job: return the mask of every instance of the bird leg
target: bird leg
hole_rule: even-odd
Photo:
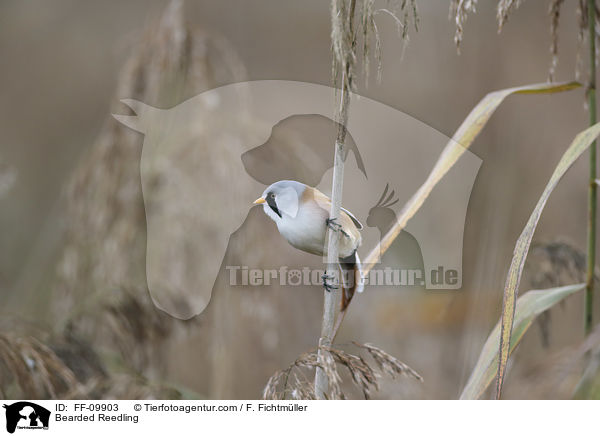
[[[338,289],[338,286],[328,282],[334,279],[334,277],[326,274],[322,274],[323,285],[324,289],[328,292]]]
[[[327,218],[326,220],[326,224],[328,228],[334,231],[338,231],[341,230],[342,226],[336,222],[337,218]]]
[[[326,224],[328,228],[334,231],[340,231],[344,236],[349,237],[348,233],[343,230],[342,226],[338,223],[336,222],[337,218],[327,218],[326,220]]]

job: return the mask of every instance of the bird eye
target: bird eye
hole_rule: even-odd
[[[269,197],[274,198],[275,197],[274,193],[270,193],[269,196]]]

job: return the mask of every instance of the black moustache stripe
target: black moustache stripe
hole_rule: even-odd
[[[269,194],[268,194],[266,198],[267,203],[272,210],[281,218],[282,218],[282,215],[279,210],[275,201],[275,198]]]

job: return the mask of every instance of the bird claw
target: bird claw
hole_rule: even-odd
[[[342,228],[342,226],[336,222],[337,218],[327,218],[326,220],[326,224],[328,228],[334,231],[340,231]]]
[[[324,289],[328,292],[338,289],[338,286],[328,283],[329,280],[333,280],[334,276],[333,278],[332,276],[325,274],[322,275],[323,285]]]
[[[349,238],[350,237],[348,233],[347,232],[343,230],[342,226],[336,222],[337,218],[329,219],[330,218],[326,219],[326,223],[328,228],[334,231],[338,231],[342,233],[345,236]]]

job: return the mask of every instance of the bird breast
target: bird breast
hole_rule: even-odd
[[[300,250],[316,255],[323,256],[327,254],[326,240],[327,230],[326,221],[330,213],[314,204],[314,207],[303,207],[299,209],[298,214],[294,217],[284,214],[282,218],[276,221],[280,233],[291,245]],[[343,228],[344,232],[341,233],[339,243],[339,257],[347,257],[354,253],[360,244],[360,234],[348,217],[342,216],[339,221],[343,223]]]
[[[300,208],[296,216],[294,217],[284,214],[282,218],[276,221],[280,233],[291,245],[298,249],[317,255],[324,255],[327,212],[317,206],[313,208]]]

